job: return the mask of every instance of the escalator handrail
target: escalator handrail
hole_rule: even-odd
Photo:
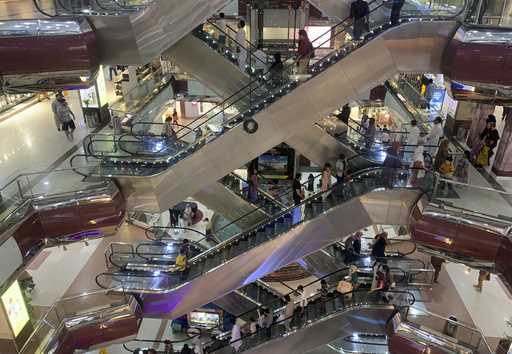
[[[338,188],[338,184],[334,184],[327,190],[318,192],[303,200],[298,205],[294,205],[280,212],[268,219],[261,222],[247,230],[242,232],[235,236],[227,240],[222,242],[216,246],[201,254],[193,258],[189,261],[192,263],[196,260],[207,256],[211,253],[217,251],[217,249],[228,245],[229,244],[238,240],[245,235],[258,230],[262,226],[268,224],[271,220],[275,220],[288,214],[298,207],[303,206],[320,198],[325,194],[329,194],[335,189],[333,188]],[[412,170],[410,169],[392,169],[380,167],[375,168],[370,168],[359,171],[353,176],[351,178],[350,182],[346,182],[341,185],[345,185],[351,182],[356,178],[380,171],[385,171],[390,170],[395,171],[399,171]],[[419,187],[414,187],[419,189]]]
[[[251,58],[253,58],[258,61],[266,65],[268,64],[256,56],[255,56],[253,51],[249,50],[246,46],[241,44],[237,40],[227,33],[219,28],[211,19],[209,19],[205,22],[207,23],[216,29],[219,33],[223,33],[223,35],[231,41],[233,42],[239,47],[243,48]],[[246,39],[245,41],[249,46],[251,48],[257,49],[251,42]],[[208,32],[202,31],[206,33]]]
[[[255,333],[251,333],[245,336],[242,335],[241,338],[235,341],[230,341],[225,345],[221,347],[212,353],[221,352],[225,347],[231,346],[236,342],[245,340],[250,337],[260,337],[264,336],[264,331],[269,330],[265,328],[258,328]],[[408,305],[405,307],[410,307],[415,303],[416,299],[413,293],[408,291],[404,291],[388,290],[384,291],[378,290],[379,291],[374,291],[374,293],[386,295],[389,294],[406,294],[408,297],[407,301]],[[349,295],[353,297],[358,293],[368,293],[368,290],[360,290],[356,289],[344,294],[339,293],[335,291],[336,295],[328,299],[327,301],[334,301],[338,298],[344,298]],[[369,305],[368,301],[357,305],[347,306],[344,305],[341,309],[328,314],[325,317],[331,316],[335,314],[348,309],[352,307],[364,305]],[[287,321],[291,321],[294,317],[293,315],[290,317],[288,317],[280,321],[273,321],[270,328],[279,326],[284,325]],[[304,321],[303,326],[307,325],[309,326],[322,318],[322,316],[316,320],[310,321]],[[311,298],[318,297],[318,293],[308,298],[308,306]],[[376,305],[386,305],[386,302],[380,302]],[[277,338],[273,338],[268,340],[274,340]],[[375,296],[378,298],[380,297],[377,295]],[[256,344],[261,345],[262,343]]]
[[[140,243],[136,246],[135,251],[136,255],[144,259],[149,261],[151,260],[150,256],[166,256],[170,255],[179,254],[179,250],[175,252],[169,253],[161,253],[141,252],[138,248],[149,246],[158,246],[158,244],[163,245],[167,245],[167,243],[158,241],[154,241],[152,244],[146,242]],[[190,246],[192,246],[199,250],[203,251],[205,247],[198,247],[196,243],[190,242]],[[177,242],[175,243],[179,243],[181,242]]]
[[[41,7],[38,0],[33,0],[34,7],[35,7],[37,11],[38,11],[45,16],[52,18],[57,17],[57,14],[53,15],[50,14]]]
[[[271,195],[266,191],[258,187],[257,190],[258,194],[262,196],[266,199],[273,203],[281,208],[285,208],[286,206],[280,202]],[[235,178],[239,180],[249,186],[249,181],[246,180],[240,176],[233,172],[232,172],[227,175]],[[226,186],[229,190],[230,188],[228,183],[223,183],[221,178],[221,183]],[[257,175],[258,179],[260,178],[260,175]],[[240,194],[236,191],[233,191],[238,194]]]
[[[189,127],[196,122],[204,119],[211,112],[220,107],[225,107],[221,111],[234,105],[238,100],[245,99],[246,95],[242,96],[242,98],[238,98],[237,101],[230,103],[226,108],[224,104],[232,98],[237,96],[248,88],[250,97],[252,90],[254,90],[265,85],[265,83],[257,79],[254,79],[220,103],[216,106],[213,107],[208,111],[188,124],[187,127]],[[318,49],[326,43],[331,41],[331,36],[333,37],[349,29],[349,25],[347,25],[338,33],[332,34],[333,30],[347,22],[351,22],[350,15],[337,24],[333,26],[327,31],[310,42],[312,43],[322,38],[323,36],[328,35],[329,39],[325,40],[312,50]],[[190,128],[192,132],[203,126],[217,115],[213,115],[213,116],[203,121],[194,128]],[[284,71],[296,65],[303,56],[300,56],[286,67],[288,68],[283,68]],[[384,6],[385,2],[382,2],[379,6],[371,10],[371,13]],[[370,5],[382,0],[372,0],[367,4]],[[264,75],[271,74],[272,70],[268,69]],[[305,56],[313,53],[311,52],[303,55]],[[188,131],[184,136],[190,133]],[[254,88],[253,84],[257,84]],[[327,56],[330,56],[330,52]]]

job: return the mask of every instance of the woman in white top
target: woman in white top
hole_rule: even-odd
[[[241,346],[242,346],[241,333],[241,329],[238,323],[235,321],[232,328],[231,335],[230,344],[231,342],[231,347],[237,352],[239,351]]]
[[[244,29],[245,25],[245,21],[244,20],[240,20],[238,24],[238,31],[235,38],[236,42],[236,48],[238,59],[238,65],[241,71],[245,72],[246,64],[247,60],[246,39],[246,34]]]
[[[442,123],[442,118],[440,117],[436,117],[434,121],[434,124],[429,135],[428,136],[428,145],[432,145],[433,146],[428,149],[433,157],[437,152],[437,146],[438,146],[441,139],[444,135]]]

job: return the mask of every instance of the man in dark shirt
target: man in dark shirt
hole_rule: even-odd
[[[362,33],[369,30],[369,23],[368,19],[369,13],[369,8],[367,3],[363,0],[358,0],[351,2],[350,17],[353,21],[354,32],[353,33],[353,38],[356,40],[360,39]]]
[[[293,196],[294,204],[296,205],[300,204],[302,200],[304,197],[304,193],[301,182],[301,174],[297,173],[293,182],[292,189],[293,187]]]

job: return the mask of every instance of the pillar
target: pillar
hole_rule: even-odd
[[[492,171],[498,176],[512,176],[512,111],[507,113],[505,124],[499,144],[495,159],[493,164]]]
[[[467,143],[468,147],[471,148],[480,141],[479,137],[480,133],[484,130],[486,124],[486,120],[489,114],[493,114],[495,109],[494,105],[481,104],[477,104],[475,110],[475,115],[472,121],[470,129],[468,134]]]

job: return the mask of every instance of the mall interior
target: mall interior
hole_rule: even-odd
[[[512,154],[512,60],[512,0],[0,0],[0,354],[112,354],[231,353],[286,354],[382,353],[401,354],[512,354]]]

